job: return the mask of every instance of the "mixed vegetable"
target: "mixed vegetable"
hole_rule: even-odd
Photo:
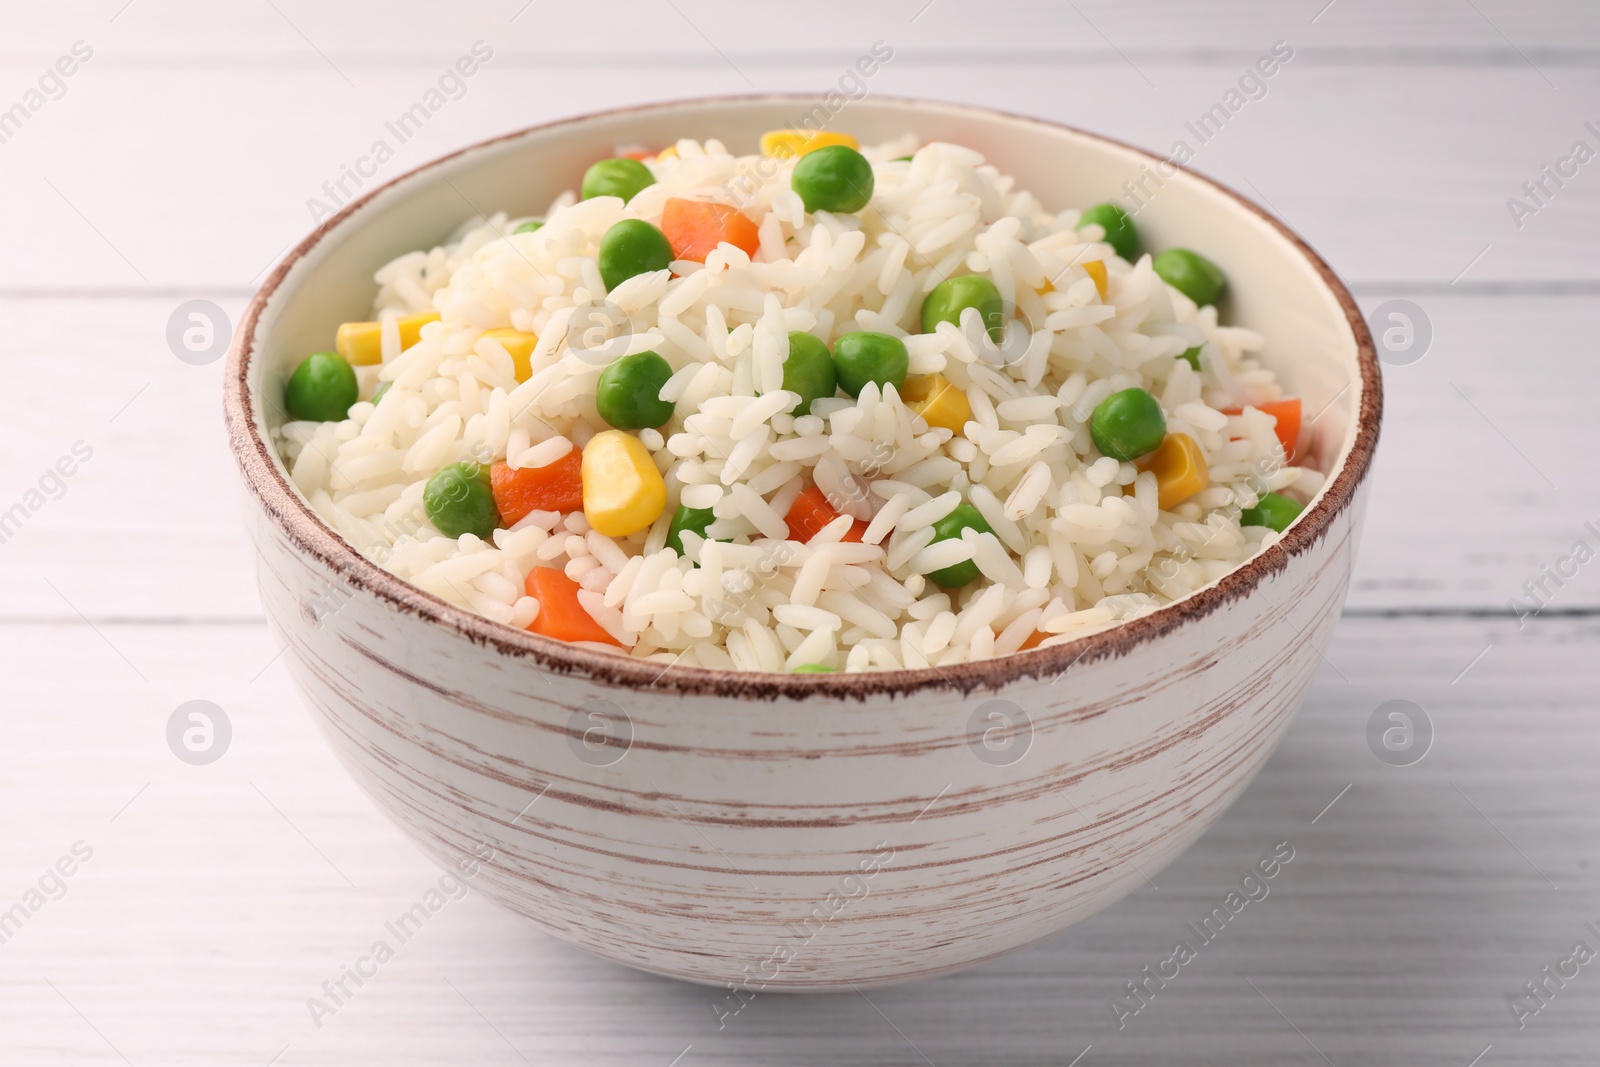
[[[970,503],[960,502],[950,514],[934,523],[934,544],[944,541],[961,538],[967,529],[980,533],[994,533],[993,528],[978,510]],[[976,580],[981,573],[977,564],[969,559],[948,566],[930,571],[926,577],[943,588],[959,588]]]
[[[444,467],[427,481],[423,496],[424,506],[430,522],[442,533],[455,539],[469,533],[481,539],[488,539],[504,521],[497,507],[489,469],[475,463],[459,462]]]
[[[784,389],[796,393],[801,399],[793,413],[797,415],[809,414],[815,400],[835,397],[839,386],[838,372],[828,346],[812,334],[797,331],[789,333],[789,354],[784,363],[782,385]]]
[[[947,322],[959,327],[962,314],[968,308],[976,309],[991,340],[997,344],[1002,341],[1005,322],[1005,314],[1001,297],[997,288],[991,280],[981,275],[971,274],[948,278],[936,285],[924,300],[921,311],[921,324],[923,333],[935,332],[939,323]]]
[[[529,572],[525,584],[525,592],[540,604],[539,612],[528,628],[532,632],[564,642],[594,642],[621,647],[621,643],[600,625],[582,605],[578,596],[580,585],[558,568],[537,566]]]
[[[807,543],[840,517],[842,513],[835,509],[820,488],[812,486],[800,493],[785,517],[789,539]],[[846,542],[859,543],[868,526],[867,522],[855,519],[842,539]]]
[[[675,412],[675,404],[659,398],[660,391],[673,373],[671,365],[656,352],[647,350],[618,358],[605,368],[598,380],[595,399],[598,413],[605,422],[618,429],[640,429],[660,427],[670,421]]]
[[[703,263],[707,255],[723,243],[732,245],[753,257],[759,248],[758,228],[746,215],[731,205],[672,198],[666,201],[663,212],[661,230],[670,244],[674,259]]]
[[[795,165],[791,182],[792,188],[801,198],[807,212],[826,211],[838,214],[858,212],[869,203],[875,187],[875,177],[870,162],[856,149],[843,143],[814,148],[803,155]]]
[[[490,469],[490,483],[495,505],[505,526],[513,526],[535,510],[568,513],[583,509],[582,451],[575,448],[542,467],[514,468],[503,462],[494,463]]]
[[[909,369],[909,353],[903,341],[889,334],[862,331],[843,334],[835,340],[832,355],[839,387],[852,397],[857,397],[868,383],[876,384],[880,389],[891,385],[898,389],[904,385]]]
[[[291,415],[298,419],[313,421],[333,421],[346,419],[350,407],[357,401],[360,392],[356,374],[346,359],[335,352],[317,352],[309,356],[299,364],[290,377],[285,388],[285,405]]]
[[[536,512],[582,513],[592,529],[607,537],[624,537],[648,529],[664,515],[670,496],[650,447],[662,447],[659,429],[674,420],[677,405],[660,395],[675,371],[656,351],[640,351],[613,360],[600,374],[593,400],[606,429],[537,467],[452,462],[428,478],[422,500],[428,521],[444,536],[487,539]],[[974,414],[969,396],[940,373],[912,375],[906,342],[885,332],[855,331],[837,336],[832,345],[808,332],[790,332],[781,386],[800,398],[789,414],[804,417],[818,400],[891,388],[928,425],[962,437]],[[761,242],[758,223],[732,204],[668,197],[658,226],[640,218],[618,221],[601,238],[596,266],[608,292],[640,274],[672,270],[674,262],[702,262],[724,244],[756,258]],[[1088,419],[1091,438],[1100,454],[1154,475],[1162,510],[1174,509],[1207,487],[1211,479],[1203,449],[1193,435],[1170,431],[1162,404],[1145,388],[1125,388],[1101,399]],[[386,332],[405,352],[440,315],[429,312],[384,322],[346,322],[337,328],[334,351],[314,352],[297,365],[284,387],[285,407],[296,420],[344,420],[361,393],[355,367],[383,364]],[[870,206],[875,186],[874,169],[850,135],[778,129],[760,139],[763,155],[795,159],[790,184],[808,212],[857,213]],[[920,307],[921,330],[931,334],[944,322],[959,326],[970,309],[995,345],[1003,342],[1010,314],[994,281],[982,273],[947,276],[927,293]],[[540,604],[530,630],[559,640],[620,643],[582,607],[578,583],[558,568],[537,566],[526,577],[526,593]],[[1150,260],[1155,274],[1198,306],[1216,305],[1228,283],[1217,264],[1187,248],[1167,248]],[[656,180],[646,160],[627,156],[596,161],[582,177],[581,197],[613,196],[628,201]],[[1121,206],[1107,201],[1082,212],[1079,227],[1099,227],[1103,242],[1128,263],[1140,257],[1141,239],[1133,220]],[[816,484],[801,491],[784,517],[789,540],[808,542],[843,516]],[[1267,492],[1237,514],[1240,525],[1284,532],[1305,506],[1282,493]],[[932,545],[995,532],[978,507],[964,499],[934,524]],[[1301,428],[1301,402],[1290,398],[1251,405],[1271,418],[1287,463],[1295,460]],[[528,381],[537,335],[502,326],[480,334],[510,357],[517,382]],[[705,539],[716,518],[712,509],[677,506],[665,544],[682,555],[686,533]],[[926,571],[926,579],[945,589],[960,589],[982,576],[977,562],[970,558]],[[1104,261],[1081,263],[1103,301],[1112,283]],[[1211,358],[1202,344],[1175,356],[1203,374]],[[841,540],[860,543],[869,523],[853,518]],[[544,222],[534,218],[514,227],[513,234],[536,233]],[[827,665],[811,662],[793,668],[797,673],[830,673]],[[369,401],[381,404],[392,383],[381,381]],[[1034,647],[1047,636],[1036,632],[1023,647]],[[648,448],[640,432],[655,435]]]
[[[629,158],[615,158],[597,161],[588,168],[581,183],[581,198],[586,200],[599,196],[617,196],[626,202],[643,189],[655,183],[654,175],[642,161]]]
[[[643,219],[626,219],[613,225],[602,238],[597,259],[600,274],[607,290],[614,290],[625,281],[640,274],[668,269],[673,258],[673,248],[663,231]]]

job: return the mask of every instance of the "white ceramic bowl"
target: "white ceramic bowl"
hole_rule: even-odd
[[[1278,375],[1307,405],[1328,486],[1277,545],[1207,589],[1139,620],[1072,643],[952,668],[849,675],[771,675],[673,667],[581,650],[493,623],[422,593],[362,557],[311,513],[267,443],[263,391],[277,397],[289,368],[371,307],[373,270],[397,254],[435,244],[476,209],[535,213],[617,145],[718,137],[736,151],[753,151],[762,130],[791,124],[816,101],[780,96],[674,102],[559,122],[477,145],[402,176],[347,207],[293,250],[250,303],[232,349],[224,402],[267,612],[289,647],[289,668],[341,760],[380,806],[438,862],[463,868],[473,887],[556,936],[614,961],[683,978],[760,989],[822,989],[914,979],[964,967],[1049,936],[1118,899],[1190,844],[1227,808],[1276,746],[1318,665],[1345,593],[1380,416],[1379,368],[1357,306],[1323,262],[1280,223],[1232,192],[1188,172],[1169,179],[1137,219],[1148,247],[1191,246],[1217,261],[1230,278],[1229,317],[1265,333]],[[853,103],[832,123],[869,143],[904,133],[971,146],[1057,209],[1115,197],[1156,158],[1097,136],[1031,119],[962,106],[875,98]]]

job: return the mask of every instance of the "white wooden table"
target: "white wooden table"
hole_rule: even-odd
[[[97,0],[8,11],[0,59],[0,112],[19,100],[79,40],[93,53],[0,144],[0,342],[8,378],[0,430],[0,511],[23,502],[27,521],[1,545],[0,914],[20,901],[27,919],[0,943],[0,1063],[9,1064],[762,1064],[1593,1064],[1600,1053],[1600,960],[1578,970],[1520,1030],[1506,999],[1584,942],[1599,952],[1600,798],[1600,562],[1583,566],[1521,625],[1507,603],[1582,540],[1600,550],[1600,431],[1600,161],[1582,168],[1517,227],[1506,201],[1600,126],[1600,9],[1579,0],[1296,0],[1200,4],[817,0],[780,9],[725,0],[627,0],[601,18],[554,0],[320,5],[304,0]],[[297,702],[259,609],[218,415],[221,366],[180,363],[164,339],[168,316],[186,299],[211,299],[235,316],[258,277],[311,224],[306,204],[478,39],[495,57],[379,173],[384,178],[470,140],[549,118],[667,96],[828,87],[876,39],[895,49],[870,91],[963,100],[1059,119],[1163,150],[1279,39],[1296,55],[1192,163],[1279,210],[1343,273],[1368,309],[1401,297],[1423,308],[1434,336],[1424,359],[1386,369],[1387,418],[1359,570],[1326,664],[1284,745],[1235,808],[1191,851],[1118,906],[1028,951],[959,976],[870,994],[759,1000],[719,1033],[704,990],[629,972],[571,951],[470,895],[449,905],[320,1028],[306,1006],[437,878],[340,771]],[[1297,851],[1267,899],[1249,908],[1119,1032],[1108,1004],[1279,840]],[[1435,729],[1431,752],[1411,767],[1387,766],[1368,748],[1368,717],[1396,698],[1422,706]],[[217,763],[190,767],[167,749],[167,718],[191,698],[225,708],[234,738]],[[44,474],[79,441],[93,454],[59,485]]]

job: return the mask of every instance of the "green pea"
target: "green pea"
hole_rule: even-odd
[[[602,279],[608,290],[612,290],[628,279],[642,273],[667,269],[672,259],[672,247],[662,231],[648,222],[637,219],[625,219],[611,226],[602,238],[598,256],[598,266]]]
[[[1239,515],[1240,526],[1264,526],[1281,533],[1295,520],[1304,509],[1305,505],[1280,494],[1270,492],[1262,496],[1255,507],[1243,509]]]
[[[1005,312],[1003,302],[997,288],[988,277],[972,274],[948,278],[936,285],[924,300],[921,311],[922,332],[933,333],[940,322],[949,322],[959,327],[962,312],[969,307],[977,309],[992,341],[999,345],[1003,339]]]
[[[791,180],[791,188],[800,195],[807,213],[823,210],[835,213],[850,213],[859,211],[869,203],[874,189],[875,180],[871,165],[861,153],[845,145],[830,145],[808,152],[796,163]]]
[[[614,158],[597,161],[589,167],[584,176],[581,188],[581,199],[607,195],[620,197],[626,202],[643,189],[654,183],[655,179],[647,166],[636,160],[625,158]]]
[[[899,339],[890,335],[872,332],[854,332],[840,335],[834,343],[833,360],[839,384],[851,397],[858,396],[867,383],[873,382],[879,385],[893,384],[897,390],[902,389],[909,369],[909,355],[905,344]]]
[[[1160,405],[1154,396],[1140,388],[1129,388],[1108,396],[1093,411],[1090,422],[1091,436],[1096,447],[1105,455],[1120,461],[1130,461],[1153,451],[1160,446],[1166,435],[1166,420]]]
[[[493,497],[488,468],[469,462],[460,462],[445,467],[432,476],[426,484],[423,495],[424,508],[428,518],[435,528],[448,537],[457,538],[466,533],[471,533],[484,540],[489,539],[502,520]]]
[[[659,392],[673,373],[669,363],[653,350],[620,357],[605,368],[598,380],[595,399],[599,414],[608,424],[619,429],[638,429],[659,427],[671,419],[675,410],[674,404],[660,399]]]
[[[1226,277],[1214,263],[1192,251],[1180,248],[1174,248],[1161,252],[1153,261],[1153,269],[1162,279],[1187,296],[1198,306],[1213,305],[1220,298],[1226,286]]]
[[[807,663],[796,666],[791,673],[834,673],[834,669],[825,665],[816,663]]]
[[[1131,217],[1115,202],[1103,202],[1087,209],[1080,215],[1079,227],[1091,224],[1099,225],[1105,233],[1104,239],[1122,259],[1132,262],[1138,257],[1139,237]]]
[[[680,505],[672,518],[665,546],[672,548],[681,557],[684,553],[682,534],[686,532],[692,532],[705,538],[707,528],[715,519],[713,509],[709,508],[698,509]]]
[[[834,362],[827,345],[812,334],[796,331],[789,333],[789,354],[784,364],[782,388],[800,394],[801,402],[792,412],[796,415],[809,414],[813,400],[835,397],[838,386],[838,377]]]
[[[392,381],[382,381],[377,386],[370,401],[375,406],[379,403],[382,398],[389,390],[392,385]]]
[[[512,234],[535,232],[544,226],[544,222],[540,220],[531,220],[522,223],[513,229]]]
[[[284,395],[286,406],[295,419],[311,421],[340,421],[347,417],[349,409],[359,398],[359,385],[354,370],[346,360],[336,352],[312,353],[298,365],[287,382]]]
[[[1176,358],[1188,362],[1195,371],[1201,370],[1199,358],[1202,346],[1195,346],[1179,354]]]
[[[978,509],[969,503],[962,502],[948,515],[934,524],[934,543],[960,537],[963,530],[970,529],[984,533],[993,533],[992,528]],[[981,573],[976,563],[969,559],[928,573],[926,577],[942,588],[953,589],[962,587],[977,579]]]

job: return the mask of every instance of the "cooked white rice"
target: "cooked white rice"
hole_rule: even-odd
[[[275,432],[294,482],[319,515],[359,551],[430,593],[506,625],[528,627],[540,609],[523,587],[531,567],[558,566],[580,584],[582,606],[635,656],[685,665],[782,672],[810,662],[850,671],[945,665],[1014,652],[1040,632],[1058,644],[1150,611],[1218,580],[1279,535],[1239,524],[1238,513],[1270,489],[1307,499],[1322,485],[1317,471],[1287,466],[1269,415],[1218,409],[1278,398],[1275,376],[1255,358],[1264,340],[1249,329],[1225,326],[1155,276],[1148,256],[1127,264],[1072,209],[1054,215],[969,148],[905,139],[862,149],[877,173],[872,205],[857,215],[807,214],[789,182],[793,163],[733,156],[718,142],[678,141],[677,157],[651,161],[657,181],[632,199],[558,197],[539,231],[515,235],[509,218],[472,219],[446,245],[402,256],[377,271],[376,318],[383,320],[383,365],[359,369],[363,396],[389,381],[382,403],[357,402],[344,422],[288,422]],[[598,359],[573,352],[617,336],[612,356],[654,349],[677,371],[662,391],[678,412],[665,427],[638,433],[665,477],[669,505],[650,529],[618,539],[591,530],[582,513],[535,512],[487,542],[469,534],[451,540],[427,524],[423,486],[441,466],[465,460],[534,468],[557,460],[604,428],[594,404]],[[927,425],[888,387],[815,403],[810,416],[791,416],[795,395],[780,391],[788,331],[809,331],[828,341],[854,329],[903,337],[914,374],[940,373],[968,394],[973,416],[961,435]],[[736,202],[760,227],[755,260],[731,246],[604,291],[594,259],[603,233],[623,217],[658,222],[668,196]],[[1134,385],[1152,392],[1167,412],[1169,430],[1196,438],[1210,467],[1210,486],[1168,512],[1158,509],[1155,476],[1099,454],[1090,440],[1089,415],[1102,398]],[[1006,365],[950,324],[918,334],[921,298],[947,275],[986,272],[1015,311]],[[812,483],[869,528],[861,544],[843,542],[850,519],[837,520],[808,543],[784,540],[788,506]],[[678,503],[716,509],[709,541],[688,534],[683,559],[664,544]],[[518,383],[510,356],[481,332],[506,325],[538,335],[529,381]],[[967,500],[995,530],[933,543],[933,524]],[[940,590],[923,573],[970,558],[983,576],[962,590]],[[403,355],[394,317],[435,310],[442,314]],[[1098,259],[1110,274],[1106,301],[1082,264]],[[1202,374],[1173,356],[1203,344]]]

